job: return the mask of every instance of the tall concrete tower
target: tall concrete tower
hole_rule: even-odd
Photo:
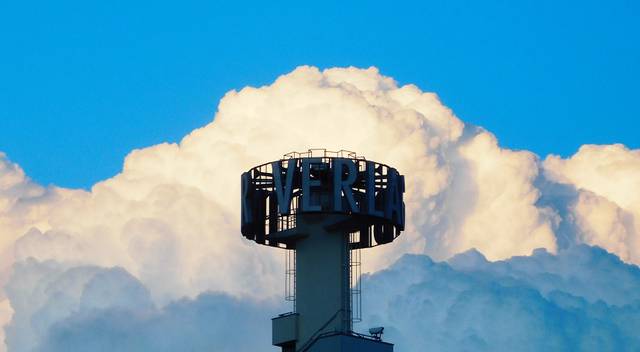
[[[360,316],[359,263],[359,250],[392,242],[404,228],[404,177],[391,167],[365,159],[347,151],[332,152],[317,149],[302,153],[288,153],[283,159],[257,166],[242,174],[242,235],[258,243],[287,250],[287,298],[293,301],[293,311],[272,318],[273,344],[282,348],[282,352],[338,352],[345,351],[392,352],[393,345],[381,340],[382,328],[370,330],[371,335],[360,334],[353,331],[353,322]]]

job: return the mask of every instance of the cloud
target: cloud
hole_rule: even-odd
[[[369,325],[385,325],[386,339],[396,343],[397,351],[487,351],[506,350],[529,351],[600,351],[604,350],[631,351],[640,349],[640,340],[635,332],[640,326],[640,268],[625,264],[615,256],[597,248],[582,245],[559,251],[557,256],[540,249],[531,256],[514,257],[505,261],[489,262],[478,252],[473,250],[456,256],[446,262],[434,262],[426,256],[412,255],[405,256],[389,268],[365,277],[363,284],[365,321]]]
[[[353,150],[369,159],[393,165],[406,175],[407,231],[392,244],[366,252],[365,271],[374,272],[388,267],[406,253],[425,254],[440,262],[474,247],[491,261],[529,255],[539,247],[556,254],[584,243],[603,247],[629,263],[638,263],[639,161],[638,153],[621,146],[585,146],[569,160],[551,156],[543,161],[531,152],[504,149],[489,131],[462,122],[435,95],[412,85],[399,86],[392,78],[381,75],[377,69],[337,68],[322,70],[304,65],[263,87],[249,87],[227,93],[220,102],[214,121],[188,134],[178,145],[165,143],[133,151],[126,157],[121,173],[94,185],[90,191],[45,187],[32,182],[19,167],[0,154],[0,289],[0,302],[8,293],[12,309],[0,309],[0,322],[14,318],[6,329],[9,348],[18,351],[48,343],[57,346],[67,333],[64,326],[79,330],[82,324],[97,324],[117,335],[119,325],[97,313],[78,313],[80,298],[75,297],[98,271],[118,272],[134,281],[148,294],[149,315],[142,314],[142,325],[151,324],[176,302],[198,306],[202,292],[215,292],[225,297],[254,303],[281,297],[283,252],[247,242],[239,234],[239,175],[250,167],[279,158],[286,152],[320,147]],[[42,271],[53,270],[51,275],[73,275],[73,283],[58,289],[70,305],[64,310],[48,311],[49,323],[39,326],[33,319],[41,294],[35,295],[48,276],[39,276]],[[91,307],[117,319],[126,309],[110,303],[102,308],[99,294]],[[20,296],[36,301],[28,305]],[[551,302],[542,293],[540,302]]]
[[[591,145],[582,146],[578,152],[569,159],[565,159],[555,156],[549,156],[544,162],[544,171],[547,178],[556,182],[573,186],[576,190],[577,199],[568,207],[578,229],[576,233],[581,242],[598,245],[617,254],[626,261],[640,264],[640,150],[630,150],[621,144],[603,146]]]
[[[172,351],[237,351],[236,346],[243,346],[242,350],[262,350],[271,343],[268,319],[280,308],[275,301],[247,302],[222,294],[204,293],[192,300],[186,299],[175,301],[160,309],[154,305],[147,289],[136,279],[121,268],[103,268],[92,266],[70,266],[51,261],[39,262],[31,259],[17,264],[14,273],[15,278],[7,288],[8,293],[15,310],[11,326],[7,330],[7,341],[11,351]]]
[[[557,247],[554,231],[556,227],[556,216],[555,210],[537,205],[541,192],[533,183],[539,174],[537,158],[534,154],[524,151],[515,151],[499,148],[495,136],[483,131],[477,131],[457,147],[456,155],[447,159],[452,161],[452,183],[435,199],[441,199],[441,210],[445,221],[439,226],[423,228],[422,232],[433,239],[426,246],[446,246],[437,252],[425,251],[440,259],[446,258],[453,254],[473,248],[477,248],[491,259],[503,259],[515,255],[529,254],[535,248],[546,248],[554,252]],[[446,237],[435,238],[429,233]]]
[[[278,351],[276,347],[271,347],[271,334],[269,320],[275,312],[272,306],[259,305],[253,302],[247,302],[222,294],[204,293],[192,300],[186,299],[171,303],[162,309],[150,313],[136,314],[130,310],[108,309],[86,313],[79,313],[53,326],[36,351],[64,352],[81,351],[213,351]]]
[[[550,350],[557,351],[634,351],[640,347],[637,331],[640,326],[640,269],[599,248],[579,245],[552,255],[545,250],[538,250],[531,256],[514,257],[503,261],[490,262],[475,249],[456,255],[447,262],[435,262],[425,255],[405,255],[388,268],[363,277],[364,322],[355,325],[362,330],[370,326],[385,326],[385,340],[396,343],[396,351],[484,351],[507,350],[530,351]],[[17,269],[18,275],[33,276],[33,292],[25,298],[35,306],[19,306],[14,319],[18,322],[33,320],[38,321],[29,337],[34,344],[11,349],[17,351],[184,351],[276,351],[270,344],[270,318],[286,308],[272,300],[261,301],[241,300],[222,293],[204,293],[192,299],[182,299],[157,309],[140,283],[121,269],[104,269],[88,267],[64,269],[58,264],[29,261]],[[31,327],[14,325],[9,331],[10,343],[16,338],[13,334],[23,334]],[[44,280],[36,278],[37,274],[47,276]]]
[[[13,315],[13,311],[10,303],[8,299],[4,299],[0,301],[0,327],[2,327],[0,330],[0,351],[5,352],[6,348],[5,339],[6,339],[4,327],[10,323],[11,318]]]
[[[321,70],[311,67],[300,67],[291,73],[278,78],[272,85],[229,92],[221,101],[213,122],[191,133],[178,144],[163,144],[133,151],[127,156],[121,173],[96,185],[88,192],[50,188],[51,201],[27,205],[25,211],[42,208],[33,218],[22,219],[25,225],[7,229],[16,239],[33,227],[43,234],[21,243],[29,247],[17,249],[22,259],[29,256],[40,259],[74,260],[90,264],[124,267],[146,284],[159,286],[151,290],[155,299],[174,298],[186,293],[194,295],[223,281],[225,289],[234,294],[251,294],[256,288],[243,289],[225,277],[250,275],[257,267],[267,273],[282,261],[275,253],[257,258],[260,262],[247,263],[232,261],[256,250],[237,236],[239,174],[254,165],[277,158],[288,151],[319,147],[354,150],[371,159],[392,164],[407,175],[408,228],[403,241],[383,249],[368,264],[371,270],[386,266],[405,252],[428,253],[437,258],[444,258],[471,247],[477,247],[493,259],[528,253],[538,247],[555,248],[552,217],[534,206],[536,195],[530,181],[537,172],[535,157],[527,152],[508,151],[498,147],[494,137],[486,131],[465,125],[431,93],[423,92],[413,85],[399,86],[390,78],[380,75],[375,68],[363,70],[353,68]],[[174,258],[175,275],[156,265],[147,265],[156,251],[145,249],[165,242],[162,257]],[[505,194],[497,187],[479,187],[480,176],[483,182],[491,178],[498,187],[508,177],[514,189]],[[499,209],[513,209],[512,214],[524,220],[512,227],[513,220],[495,215]],[[49,251],[53,242],[74,242],[53,248],[85,248],[64,253]],[[217,276],[206,269],[208,265],[225,268],[225,272],[233,275]],[[502,171],[519,170],[504,175],[483,162],[491,158]],[[480,239],[489,235],[501,243],[497,246]],[[280,285],[272,285],[274,295]],[[263,290],[268,282],[259,282]],[[162,283],[152,283],[160,276]]]

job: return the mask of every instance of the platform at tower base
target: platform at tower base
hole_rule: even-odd
[[[381,341],[354,335],[338,334],[331,334],[333,335],[321,336],[305,351],[312,352],[393,352],[393,344]]]

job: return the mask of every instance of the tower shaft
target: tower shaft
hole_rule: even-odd
[[[346,333],[351,331],[351,305],[349,247],[349,235],[342,230],[328,230],[326,225],[332,216],[312,214],[298,217],[298,230],[306,235],[296,243],[296,309],[299,314],[299,321],[298,342],[304,343],[319,333],[328,332]]]

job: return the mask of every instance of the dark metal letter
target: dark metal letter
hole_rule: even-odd
[[[366,185],[367,208],[368,214],[376,216],[381,217],[385,216],[384,215],[383,211],[375,209],[375,163],[371,161],[366,161],[366,170],[367,174]]]
[[[311,164],[321,163],[322,159],[320,158],[303,158],[302,161],[302,211],[305,212],[321,211],[321,205],[310,205],[311,197],[311,187],[317,187],[321,185],[321,180],[311,180],[310,175],[310,168]]]
[[[241,187],[242,201],[241,206],[242,222],[243,226],[252,222],[252,204],[250,194],[251,180],[251,176],[250,172],[244,172],[241,177]]]
[[[398,224],[402,224],[404,220],[403,207],[402,194],[404,190],[404,179],[394,168],[389,168],[387,177],[388,179],[385,197],[385,218],[394,221]]]
[[[333,166],[333,172],[334,176],[333,181],[333,185],[334,211],[342,211],[342,193],[343,191],[347,201],[352,212],[360,212],[356,204],[353,196],[353,192],[351,187],[357,178],[357,170],[355,165],[352,160],[341,158],[335,158]],[[348,170],[348,174],[346,179],[342,179],[343,166],[347,166]]]
[[[281,214],[290,214],[290,205],[292,193],[293,177],[294,176],[296,159],[289,159],[287,164],[286,177],[286,182],[283,188],[281,177],[282,175],[280,161],[272,162],[272,169],[273,173],[275,190],[278,202],[279,210]]]

